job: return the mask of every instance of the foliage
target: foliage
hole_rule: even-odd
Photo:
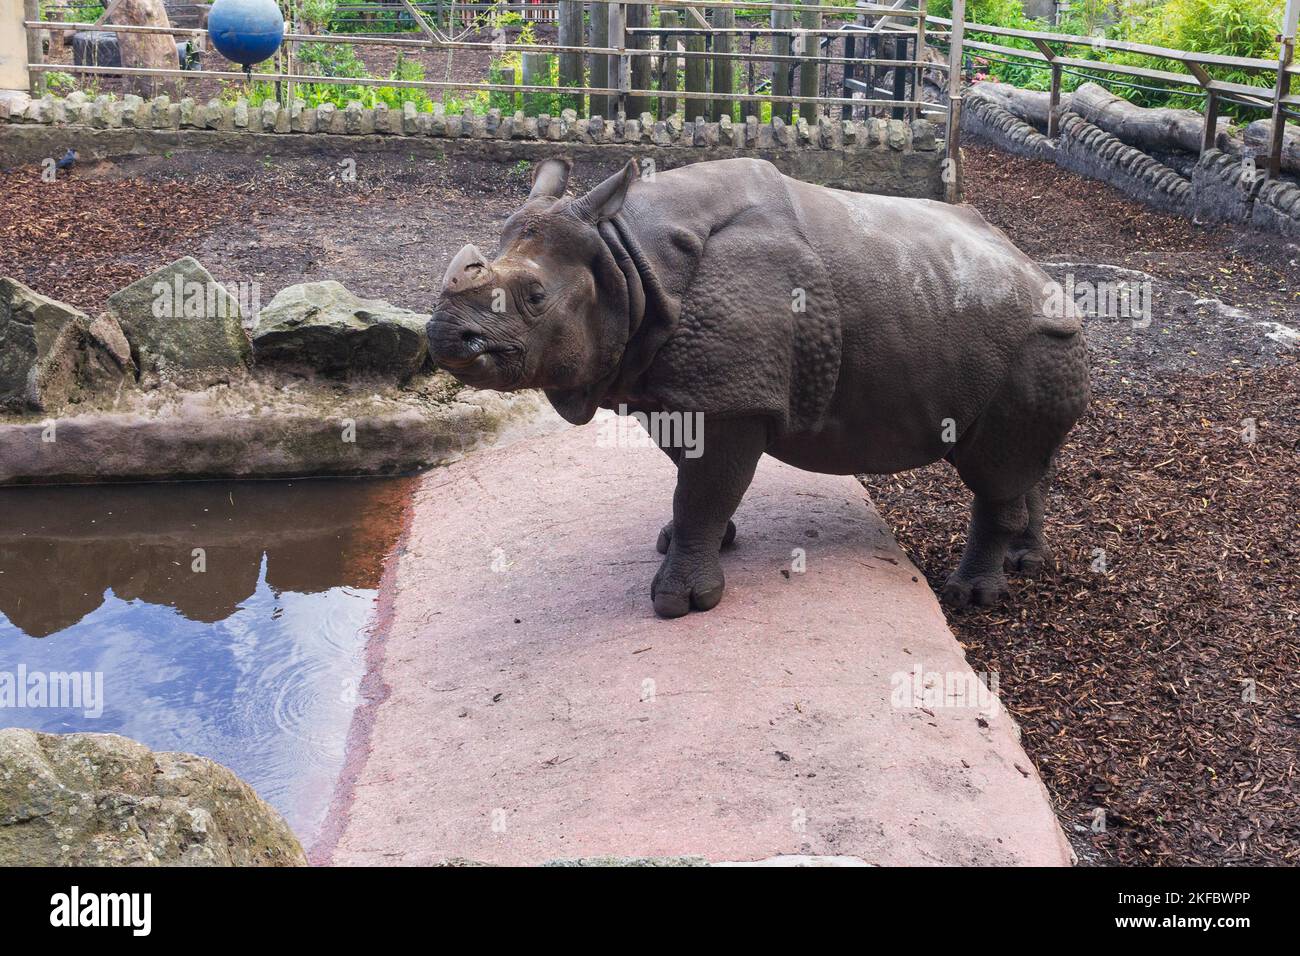
[[[1278,54],[1277,36],[1281,15],[1281,0],[1170,0],[1162,4],[1145,6],[1124,17],[1111,34],[1114,38],[1168,48],[1244,57],[1275,59]],[[1136,90],[1122,94],[1142,105],[1165,105],[1198,108],[1204,99],[1182,93],[1168,95]],[[1217,79],[1254,86],[1272,87],[1272,74],[1210,67],[1207,71]],[[1118,52],[1108,59],[1114,62],[1148,66],[1177,72],[1179,66],[1174,62]]]

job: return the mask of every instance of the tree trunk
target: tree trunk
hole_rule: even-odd
[[[1050,99],[1049,93],[1042,91],[1025,90],[1005,83],[985,81],[975,84],[970,92],[974,95],[989,98],[1020,119],[1043,132],[1047,130]],[[1061,109],[1070,109],[1071,98],[1067,93],[1061,96]]]
[[[118,35],[122,67],[177,69],[179,65],[175,40],[171,35],[124,32]],[[112,24],[171,27],[162,0],[121,0],[109,24],[105,24],[105,29],[111,29]],[[174,91],[176,83],[166,78],[128,77],[127,86],[130,91],[146,98]]]
[[[1284,129],[1281,157],[1281,165],[1283,170],[1300,174],[1300,126],[1288,124]],[[1267,156],[1270,144],[1271,120],[1262,119],[1251,122],[1244,131],[1245,143],[1251,153],[1258,156]]]
[[[1093,83],[1085,83],[1074,92],[1071,99],[1071,109],[1086,120],[1114,135],[1126,144],[1147,151],[1181,151],[1200,154],[1204,127],[1204,118],[1201,113],[1190,110],[1139,107]],[[1218,122],[1215,141],[1221,148],[1226,141],[1229,119],[1223,116]]]

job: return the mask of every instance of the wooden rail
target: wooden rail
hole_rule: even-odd
[[[1201,89],[1205,95],[1202,152],[1213,147],[1221,102],[1225,97],[1246,106],[1268,111],[1271,119],[1267,167],[1269,177],[1276,178],[1280,173],[1285,124],[1286,106],[1300,104],[1300,97],[1291,93],[1293,75],[1300,75],[1296,62],[1297,22],[1300,17],[1300,0],[1287,0],[1280,27],[1278,60],[1178,50],[1148,44],[973,23],[962,24],[954,9],[954,20],[930,16],[928,20],[951,28],[955,19],[966,33],[1030,40],[1033,50],[959,37],[962,47],[1046,64],[1051,71],[1047,136],[1057,137],[1063,72],[1065,68],[1126,76]],[[1111,63],[1063,55],[1051,45],[1101,47],[1177,63],[1188,72],[1182,73],[1127,64]],[[1273,89],[1217,79],[1208,72],[1209,67],[1229,68],[1261,73],[1276,73]],[[954,30],[954,43],[960,35]]]
[[[820,55],[816,38],[843,38],[842,31],[817,26],[823,16],[895,15],[914,19],[923,33],[926,14],[871,3],[848,7],[814,4],[732,2],[728,0],[604,0],[587,4],[593,13],[589,43],[582,42],[582,7],[578,0],[556,0],[560,43],[532,44],[455,40],[429,24],[416,4],[405,0],[388,8],[407,14],[422,33],[422,38],[375,35],[285,33],[284,42],[293,49],[304,43],[372,45],[441,50],[483,50],[494,54],[519,53],[528,60],[522,71],[530,80],[551,72],[542,57],[560,56],[559,85],[509,82],[501,83],[318,76],[301,75],[291,70],[252,74],[257,81],[296,84],[554,94],[590,98],[592,114],[637,115],[654,102],[661,117],[676,110],[676,68],[667,84],[667,64],[685,64],[685,116],[720,118],[738,101],[743,110],[768,102],[773,115],[790,121],[797,106],[804,118],[828,108],[909,110],[912,115],[946,115],[946,109],[921,101],[916,94],[923,69],[937,67],[919,59]],[[828,67],[853,65],[905,71],[917,78],[911,99],[819,95],[820,79]],[[55,71],[75,74],[190,79],[242,79],[245,75],[234,71],[183,70],[42,64],[34,57],[28,68],[34,78]],[[201,29],[107,24],[104,28],[123,33],[157,33],[204,41],[207,32]],[[788,28],[734,26],[735,12],[762,9]],[[770,92],[754,89],[752,65],[771,63],[775,78]],[[772,52],[734,49],[732,36],[771,38]],[[26,29],[81,30],[86,23],[28,20]],[[742,93],[733,89],[734,64],[751,66],[749,89]],[[659,6],[667,26],[651,27],[640,13]],[[701,25],[677,26],[677,11],[688,12]],[[708,9],[719,22],[713,26],[699,12]],[[789,81],[797,68],[800,78],[797,92]],[[661,89],[652,89],[651,76],[659,76]],[[669,43],[678,39],[687,43],[682,50]],[[793,26],[793,12],[800,12],[800,26]],[[777,52],[790,43],[789,52]]]

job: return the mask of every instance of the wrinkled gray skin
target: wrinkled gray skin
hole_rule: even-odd
[[[718,550],[736,534],[730,521],[764,452],[805,470],[835,474],[899,472],[946,458],[975,495],[965,555],[942,591],[950,605],[995,604],[1006,595],[1005,570],[1032,574],[1044,566],[1043,509],[1054,453],[1088,404],[1087,358],[1078,318],[1051,296],[1052,280],[970,207],[837,191],[787,178],[763,160],[735,159],[690,166],[641,179],[633,162],[582,198],[564,199],[570,164],[556,159],[540,164],[529,200],[507,222],[492,262],[467,245],[450,264],[427,334],[434,359],[467,385],[502,390],[541,387],[560,414],[575,425],[590,421],[598,407],[703,414],[703,454],[694,458],[665,447],[679,471],[671,521],[659,537],[664,560],[650,587],[655,611],[666,618],[715,607],[725,588]]]

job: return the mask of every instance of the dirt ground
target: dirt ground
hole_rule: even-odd
[[[1099,183],[973,144],[966,149],[968,199],[1058,278],[1144,280],[1115,269],[1149,273],[1153,322],[1145,329],[1099,315],[1087,323],[1093,361],[1094,404],[1064,448],[1047,518],[1057,564],[1036,581],[1014,581],[1009,606],[954,615],[950,621],[976,670],[999,673],[1000,692],[1049,788],[1082,860],[1102,864],[1265,864],[1300,861],[1300,571],[1300,361],[1257,321],[1300,327],[1300,246],[1228,226],[1208,228],[1148,210]],[[186,154],[75,168],[56,183],[42,183],[36,168],[13,171],[0,180],[0,272],[93,313],[118,288],[181,255],[194,255],[223,282],[259,282],[263,304],[283,286],[328,276],[356,292],[427,311],[446,261],[467,240],[492,249],[498,228],[527,192],[528,171],[463,164],[361,163],[353,183],[325,159],[282,163]],[[863,479],[903,545],[936,588],[954,564],[964,537],[968,495],[945,464],[895,476]]]

